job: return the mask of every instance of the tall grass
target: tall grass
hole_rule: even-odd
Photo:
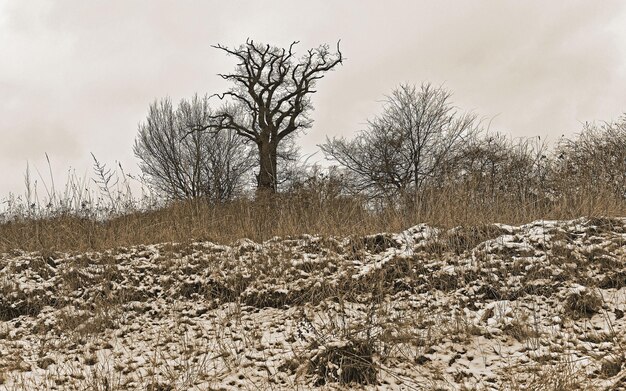
[[[384,207],[374,208],[359,196],[329,195],[322,186],[277,195],[273,197],[243,198],[224,203],[212,203],[201,199],[172,202],[161,205],[155,201],[133,200],[132,195],[119,190],[109,192],[109,196],[95,193],[83,193],[82,187],[73,182],[67,185],[62,197],[55,197],[56,204],[32,208],[21,199],[13,199],[10,218],[0,224],[0,253],[17,248],[30,251],[83,251],[161,242],[187,242],[193,240],[208,240],[221,243],[228,243],[241,238],[263,241],[278,236],[313,234],[343,236],[368,234],[385,231],[398,231],[421,222],[443,227],[500,223],[518,224],[540,219],[568,219],[583,216],[607,216],[626,215],[626,202],[609,189],[580,187],[577,191],[564,191],[554,200],[544,197],[534,201],[523,202],[506,194],[497,194],[488,198],[470,186],[446,186],[424,191],[417,201],[389,204]]]

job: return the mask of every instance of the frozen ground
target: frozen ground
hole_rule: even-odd
[[[244,239],[227,247],[204,242],[121,248],[102,253],[71,254],[14,252],[0,255],[0,390],[191,390],[342,389],[349,388],[413,390],[501,389],[564,390],[577,389],[626,390],[626,219],[580,219],[572,221],[540,221],[518,227],[497,225],[441,231],[421,224],[402,233],[343,239],[308,236],[272,240],[259,244]]]

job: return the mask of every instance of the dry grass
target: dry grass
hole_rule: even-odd
[[[293,236],[309,233],[331,236],[365,235],[380,232],[396,232],[421,222],[442,227],[468,226],[475,227],[492,223],[520,224],[539,219],[568,219],[583,216],[618,216],[626,214],[626,201],[619,199],[609,192],[596,189],[578,193],[566,194],[555,202],[518,203],[508,197],[494,198],[487,201],[468,190],[460,188],[441,189],[424,194],[417,207],[385,207],[375,211],[367,207],[365,202],[353,197],[326,198],[314,193],[281,194],[272,199],[255,200],[241,199],[221,204],[214,204],[201,200],[175,202],[168,206],[147,211],[136,211],[108,219],[99,219],[78,216],[74,213],[61,213],[45,218],[22,217],[0,224],[0,252],[7,252],[16,248],[29,251],[83,251],[162,242],[176,242],[185,243],[191,240],[208,240],[220,243],[228,243],[241,238],[263,241],[276,236]],[[480,229],[464,235],[484,235]]]
[[[490,276],[504,277],[509,273],[530,276],[532,280],[579,281],[577,275],[554,276],[550,268],[540,272],[522,267],[511,267],[513,254],[490,250],[500,263],[484,261],[484,269],[453,274],[443,273],[438,265],[427,266],[430,259],[455,265],[481,242],[502,234],[494,226],[484,226],[454,230],[440,237],[441,245],[427,247],[410,257],[391,258],[383,267],[360,279],[342,273],[335,283],[327,283],[337,268],[351,269],[352,262],[339,262],[339,259],[365,259],[373,254],[381,254],[394,245],[386,234],[340,241],[325,237],[309,237],[266,243],[264,251],[259,251],[253,244],[242,242],[232,256],[204,248],[202,244],[168,244],[65,257],[61,253],[32,257],[27,264],[21,261],[16,266],[45,276],[47,262],[55,264],[57,278],[51,286],[56,293],[49,295],[37,293],[34,298],[57,298],[51,305],[57,313],[52,329],[40,321],[31,331],[38,336],[37,364],[39,368],[63,364],[52,362],[60,335],[79,346],[86,345],[79,357],[85,369],[66,381],[49,373],[49,382],[68,381],[57,385],[63,389],[120,390],[126,389],[189,390],[195,382],[211,378],[211,364],[218,360],[232,373],[242,366],[247,350],[255,351],[261,344],[264,331],[250,314],[272,307],[279,310],[299,307],[300,317],[288,356],[280,370],[294,376],[293,390],[299,382],[320,386],[355,387],[355,383],[367,387],[386,386],[380,381],[403,375],[393,371],[397,357],[413,364],[416,371],[429,369],[434,349],[449,341],[468,348],[479,338],[489,336],[485,324],[507,307],[497,307],[485,312],[479,323],[461,311],[452,316],[449,307],[396,306],[401,300],[426,294],[434,300],[482,280],[480,286],[495,290],[478,289],[474,291],[485,303],[501,300],[522,301],[524,295],[509,295],[507,300],[498,291],[501,287]],[[621,372],[624,353],[618,333],[585,336],[586,344],[611,343],[612,353],[593,359],[603,364],[594,379],[569,360],[567,351],[550,339],[556,337],[539,327],[540,316],[529,307],[513,306],[512,322],[501,328],[508,341],[534,351],[548,345],[560,360],[550,362],[543,355],[525,364],[518,364],[500,378],[502,389],[563,390],[590,389],[605,390],[596,384]],[[143,372],[131,383],[123,383],[121,378],[140,369],[137,363],[114,357],[108,363],[92,351],[95,344],[103,348],[120,328],[131,334],[130,321],[151,319],[148,313],[164,307],[151,306],[154,299],[145,294],[145,290],[156,286],[167,292],[174,315],[164,331],[151,339]],[[558,314],[584,325],[589,315],[601,315],[608,304],[591,289],[583,294],[567,298]],[[212,334],[194,321],[202,314],[189,315],[189,302],[230,304],[212,322]],[[594,219],[587,240],[624,231],[620,220]],[[188,277],[212,275],[215,270],[229,271],[220,280],[208,279],[202,284],[187,281]],[[297,255],[310,252],[323,255],[322,260],[293,265]],[[79,302],[83,306],[65,311],[64,299],[86,291]],[[144,270],[145,287],[129,272],[128,265],[144,269],[144,260],[151,266]],[[169,362],[165,347],[176,343],[179,362]],[[285,281],[309,281],[280,295]],[[433,376],[432,389],[451,389],[443,380]],[[32,310],[25,309],[25,314],[36,314],[46,303],[31,301]],[[459,387],[467,373],[459,372],[453,375]],[[408,389],[420,389],[409,379],[402,378]],[[564,230],[561,235],[551,235],[555,240],[568,241]],[[10,332],[0,324],[0,341]],[[110,283],[120,283],[125,278],[126,284],[109,290]],[[442,361],[450,363],[460,358],[454,354]],[[25,381],[24,386],[9,389],[36,389]],[[296,269],[310,274],[309,280],[296,273]],[[211,356],[205,353],[209,347],[220,354]],[[317,286],[312,283],[319,278],[327,282]],[[263,205],[241,202],[249,208]],[[335,213],[351,211],[338,208]],[[578,266],[590,268],[589,262]],[[16,289],[7,285],[7,291]]]

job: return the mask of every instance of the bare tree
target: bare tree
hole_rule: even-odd
[[[255,163],[249,146],[243,145],[234,131],[220,131],[202,132],[196,129],[207,126],[213,115],[209,106],[207,97],[200,98],[196,95],[191,101],[183,100],[175,111],[169,98],[150,104],[149,112],[145,122],[139,125],[139,133],[135,142],[134,153],[140,160],[140,167],[151,185],[167,198],[178,199],[205,197],[213,201],[224,201],[230,199],[245,186],[246,176]]]
[[[473,114],[459,113],[450,101],[451,93],[442,88],[437,88],[429,84],[422,84],[419,89],[410,85],[402,85],[393,91],[386,99],[382,115],[368,122],[367,128],[351,141],[342,138],[329,140],[321,147],[326,156],[336,161],[353,173],[358,189],[372,191],[374,196],[400,194],[410,190],[419,191],[427,180],[437,178],[443,170],[447,169],[471,134],[475,132],[476,118]]]
[[[300,59],[296,59],[293,49],[298,42],[293,42],[287,49],[257,43],[248,39],[245,44],[233,49],[220,45],[214,47],[236,58],[238,62],[235,72],[219,75],[234,84],[230,90],[217,96],[221,99],[229,98],[229,103],[219,112],[212,116],[217,121],[206,125],[202,129],[229,130],[236,132],[239,136],[256,144],[258,151],[259,172],[257,178],[258,190],[277,191],[277,165],[279,146],[284,139],[297,131],[309,128],[313,124],[309,114],[312,109],[310,95],[314,93],[317,81],[326,73],[342,63],[343,57],[338,44],[336,53],[331,52],[327,44],[307,51]]]

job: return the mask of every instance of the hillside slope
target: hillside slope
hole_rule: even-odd
[[[355,388],[413,390],[483,389],[626,390],[626,219],[581,219],[570,221],[539,221],[521,226],[494,225],[443,231],[421,224],[400,233],[346,239],[314,237],[278,238],[259,244],[243,239],[229,246],[202,242],[121,248],[101,253],[72,254],[15,252],[0,255],[0,390],[166,390]]]

